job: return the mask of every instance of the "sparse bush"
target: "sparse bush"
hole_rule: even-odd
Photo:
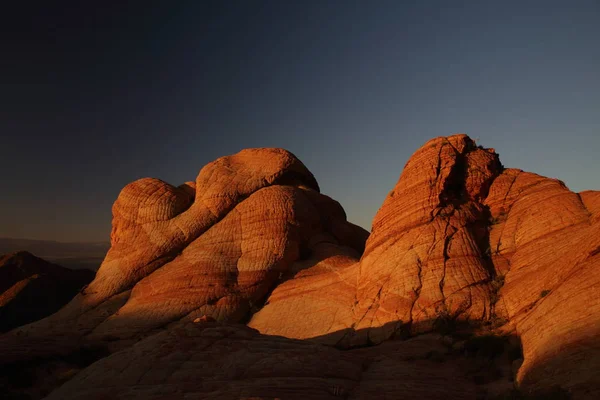
[[[443,335],[449,335],[455,332],[457,327],[456,320],[451,314],[447,306],[445,304],[436,308],[436,317],[434,321],[433,326],[434,330]]]
[[[498,292],[494,291],[492,291],[490,295],[490,300],[491,304],[493,304],[497,303],[499,299],[499,295]]]
[[[503,275],[496,275],[492,281],[491,282],[491,286],[494,291],[498,291],[504,284],[505,280],[505,276]]]
[[[503,326],[507,323],[509,322],[508,319],[501,317],[498,316],[494,313],[491,317],[489,321],[489,326],[493,329]]]
[[[504,214],[499,214],[498,216],[494,217],[490,217],[490,225],[495,225],[505,221],[506,217],[506,215]]]
[[[491,288],[490,300],[491,304],[496,304],[499,299],[499,292],[502,287],[503,287],[505,280],[504,275],[497,275],[491,280],[490,284]]]
[[[496,357],[504,352],[504,348],[507,341],[505,337],[493,335],[485,335],[481,336],[476,336],[469,339],[465,342],[465,350],[468,355],[484,357],[491,359]]]

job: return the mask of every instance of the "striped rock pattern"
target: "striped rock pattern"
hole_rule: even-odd
[[[517,377],[523,386],[538,388],[559,384],[579,398],[595,398],[600,396],[600,379],[596,371],[600,370],[600,262],[600,192],[573,193],[560,181],[513,169],[507,169],[494,182],[486,200],[491,212],[490,245],[492,257],[498,276],[503,276],[504,283],[499,292],[496,312],[513,326],[523,343],[524,361]]]
[[[432,139],[418,150],[408,162],[396,186],[389,194],[374,220],[373,227],[360,262],[354,264],[327,257],[315,261],[314,266],[276,288],[263,309],[254,315],[249,325],[264,333],[312,340],[344,347],[378,343],[390,338],[432,330],[438,322],[462,320],[504,325],[504,331],[512,331],[522,339],[524,361],[517,376],[524,388],[541,389],[559,384],[577,397],[600,396],[600,380],[595,372],[600,370],[600,198],[600,192],[572,193],[561,181],[514,169],[504,169],[493,149],[483,149],[464,134]]]
[[[482,398],[480,393],[451,373],[470,364],[405,362],[386,353],[394,346],[411,346],[395,339],[436,330],[440,323],[468,322],[476,326],[492,323],[502,332],[517,336],[522,343],[523,361],[511,370],[523,390],[546,390],[558,384],[575,399],[600,398],[600,192],[573,193],[560,181],[503,166],[494,150],[482,148],[464,134],[432,139],[414,154],[376,216],[371,235],[347,222],[341,205],[320,193],[314,177],[292,154],[280,149],[251,149],[218,160],[202,169],[196,181],[174,187],[156,179],[143,179],[126,186],[113,207],[112,246],[94,281],[65,308],[48,318],[0,337],[0,352],[4,363],[73,350],[82,340],[109,343],[114,354],[90,366],[52,395],[56,398],[291,398],[296,392],[300,398],[371,398],[382,388],[391,398]],[[199,328],[190,322],[212,321],[245,323],[263,334],[287,336],[282,338],[260,335],[248,328],[225,326]]]
[[[441,314],[454,318],[489,319],[493,313],[489,283],[495,275],[487,241],[488,208],[482,203],[493,180],[503,169],[494,151],[478,148],[465,134],[451,137],[434,139],[418,150],[408,162],[397,185],[389,194],[374,220],[373,228],[360,263],[338,263],[327,272],[309,269],[295,279],[279,286],[269,299],[269,304],[252,318],[249,325],[265,333],[288,335],[292,337],[307,338],[325,335],[328,342],[349,345],[380,342],[404,330],[416,333],[431,330],[433,324]],[[274,315],[292,315],[287,324],[277,324]],[[330,265],[329,259],[315,265],[319,269],[321,264]],[[332,333],[338,332],[337,339]]]
[[[135,340],[179,320],[193,320],[206,314],[220,321],[240,322],[264,302],[265,296],[297,267],[297,262],[310,257],[323,246],[330,246],[345,257],[360,257],[368,232],[347,222],[344,211],[337,202],[319,193],[319,187],[313,176],[295,156],[282,149],[246,149],[235,155],[221,158],[203,168],[195,181],[176,187],[156,179],[146,178],[131,183],[122,190],[113,207],[113,227],[111,235],[111,247],[94,280],[63,309],[49,318],[15,331],[21,339],[52,333],[56,336],[76,334],[91,340]]]

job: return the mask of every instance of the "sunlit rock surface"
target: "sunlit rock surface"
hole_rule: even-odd
[[[343,347],[379,343],[387,339],[428,331],[449,320],[487,323],[516,333],[522,340],[526,359],[517,376],[524,387],[539,388],[559,384],[582,396],[598,393],[600,358],[600,192],[573,193],[560,181],[513,169],[504,169],[495,151],[477,146],[466,134],[433,139],[417,150],[407,163],[397,184],[389,194],[374,220],[373,228],[360,263],[325,258],[275,289],[266,306],[253,317],[249,325],[265,333],[312,340]]]
[[[94,280],[64,308],[51,317],[13,332],[20,340],[70,336],[101,341],[136,340],[180,320],[191,320],[207,314],[219,321],[244,322],[261,306],[271,290],[298,270],[303,261],[319,256],[325,247],[333,249],[333,253],[356,261],[363,249],[368,232],[346,221],[344,210],[337,202],[319,193],[319,187],[313,176],[293,154],[281,149],[246,149],[235,155],[220,158],[204,167],[194,183],[190,182],[176,187],[156,179],[146,178],[131,183],[122,190],[113,207],[112,245]],[[19,349],[8,352],[20,357]]]
[[[195,180],[176,187],[149,177],[126,186],[113,206],[112,246],[94,281],[58,313],[0,337],[1,366],[60,357],[72,358],[80,349],[100,345],[98,354],[77,364],[78,375],[51,395],[55,398],[371,398],[382,393],[392,398],[492,398],[518,387],[524,392],[559,393],[583,399],[600,397],[600,193],[592,191],[574,194],[560,181],[513,169],[506,169],[493,149],[482,148],[464,134],[432,139],[414,153],[374,219],[371,234],[348,222],[341,205],[321,193],[314,177],[296,157],[282,149],[249,149],[206,165]],[[430,349],[422,356],[401,356],[417,343]],[[519,351],[507,351],[494,337],[500,334]],[[434,341],[418,341],[433,332],[445,334]],[[485,335],[481,342],[468,337]]]

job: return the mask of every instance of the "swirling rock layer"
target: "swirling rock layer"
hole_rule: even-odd
[[[478,146],[466,134],[432,139],[413,155],[373,221],[371,235],[347,221],[341,205],[321,193],[311,172],[291,153],[278,149],[249,149],[204,166],[196,180],[176,187],[149,177],[126,186],[113,206],[112,245],[94,281],[57,314],[0,337],[1,365],[41,357],[70,356],[83,345],[102,344],[114,355],[93,364],[55,393],[53,398],[274,398],[373,397],[381,387],[388,396],[410,398],[479,398],[499,392],[495,378],[469,375],[469,344],[460,345],[449,361],[436,358],[440,366],[392,357],[392,347],[410,348],[408,337],[458,326],[510,334],[520,339],[523,360],[507,359],[514,364],[498,375],[513,378],[523,390],[546,391],[556,385],[575,398],[600,398],[600,260],[600,192],[572,193],[562,182],[523,171],[504,168],[494,150]],[[497,365],[502,350],[492,339],[492,355],[485,365]],[[222,324],[247,323],[252,329]],[[456,393],[447,389],[456,383]]]
[[[51,317],[20,329],[13,334],[36,343],[40,336],[73,336],[83,340],[119,342],[138,339],[179,320],[190,321],[202,316],[209,316],[219,321],[243,322],[260,307],[271,290],[298,269],[298,263],[311,258],[326,244],[333,246],[338,254],[358,260],[368,233],[360,228],[347,222],[344,211],[338,203],[319,193],[319,188],[313,176],[297,158],[287,151],[276,149],[247,149],[235,155],[221,158],[203,168],[195,181],[176,187],[156,179],[146,178],[131,183],[122,190],[113,207],[112,245],[94,280],[63,309]],[[17,349],[7,353],[4,358],[21,358],[22,354]]]
[[[380,342],[403,330],[415,333],[429,330],[441,315],[451,318],[489,319],[493,313],[489,283],[495,275],[487,241],[488,208],[482,203],[494,178],[501,173],[502,167],[494,151],[478,148],[465,134],[451,137],[434,139],[418,150],[408,162],[397,185],[389,194],[375,218],[372,231],[360,262],[353,265],[346,264],[334,272],[320,273],[318,278],[305,279],[301,276],[277,288],[269,300],[269,304],[251,320],[250,325],[264,333],[289,335],[300,338],[329,334],[333,331],[346,330],[338,339],[351,345]],[[296,320],[280,325],[274,321],[274,315],[293,315]],[[322,290],[323,282],[328,282],[328,290]],[[334,300],[329,299],[330,293],[345,293],[333,296]],[[321,332],[315,332],[314,326],[318,326]],[[307,313],[314,318],[304,318]],[[386,331],[379,329],[384,326],[388,327]]]
[[[334,257],[315,261],[314,266],[276,288],[263,309],[254,315],[249,325],[265,333],[314,340],[343,347],[379,343],[387,339],[427,331],[442,325],[463,321],[504,326],[504,331],[513,330],[522,340],[524,362],[518,373],[518,380],[524,388],[537,389],[560,385],[576,396],[600,395],[600,380],[595,373],[600,365],[600,192],[572,193],[562,182],[519,170],[503,168],[494,150],[480,147],[464,134],[430,140],[408,161],[396,186],[389,194],[375,218],[365,251],[358,263],[340,262]]]
[[[592,398],[600,394],[600,380],[595,372],[600,368],[600,242],[600,228],[597,205],[600,192],[573,193],[560,181],[517,170],[508,169],[494,181],[486,202],[491,211],[490,248],[498,276],[503,276],[504,284],[498,293],[497,313],[514,326],[523,343],[524,362],[517,375],[521,383],[535,388],[558,384],[568,388],[576,395]]]

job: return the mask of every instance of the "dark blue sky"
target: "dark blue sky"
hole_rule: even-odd
[[[31,3],[2,11],[0,106],[1,157],[0,236],[72,241],[109,240],[111,206],[123,185],[147,175],[177,184],[194,179],[201,167],[214,159],[250,147],[283,147],[295,153],[317,177],[323,192],[341,202],[351,220],[369,229],[371,220],[411,154],[429,138],[463,131],[500,153],[502,164],[562,179],[572,190],[600,189],[600,2],[595,0],[565,1],[275,1],[99,2],[61,7]]]

